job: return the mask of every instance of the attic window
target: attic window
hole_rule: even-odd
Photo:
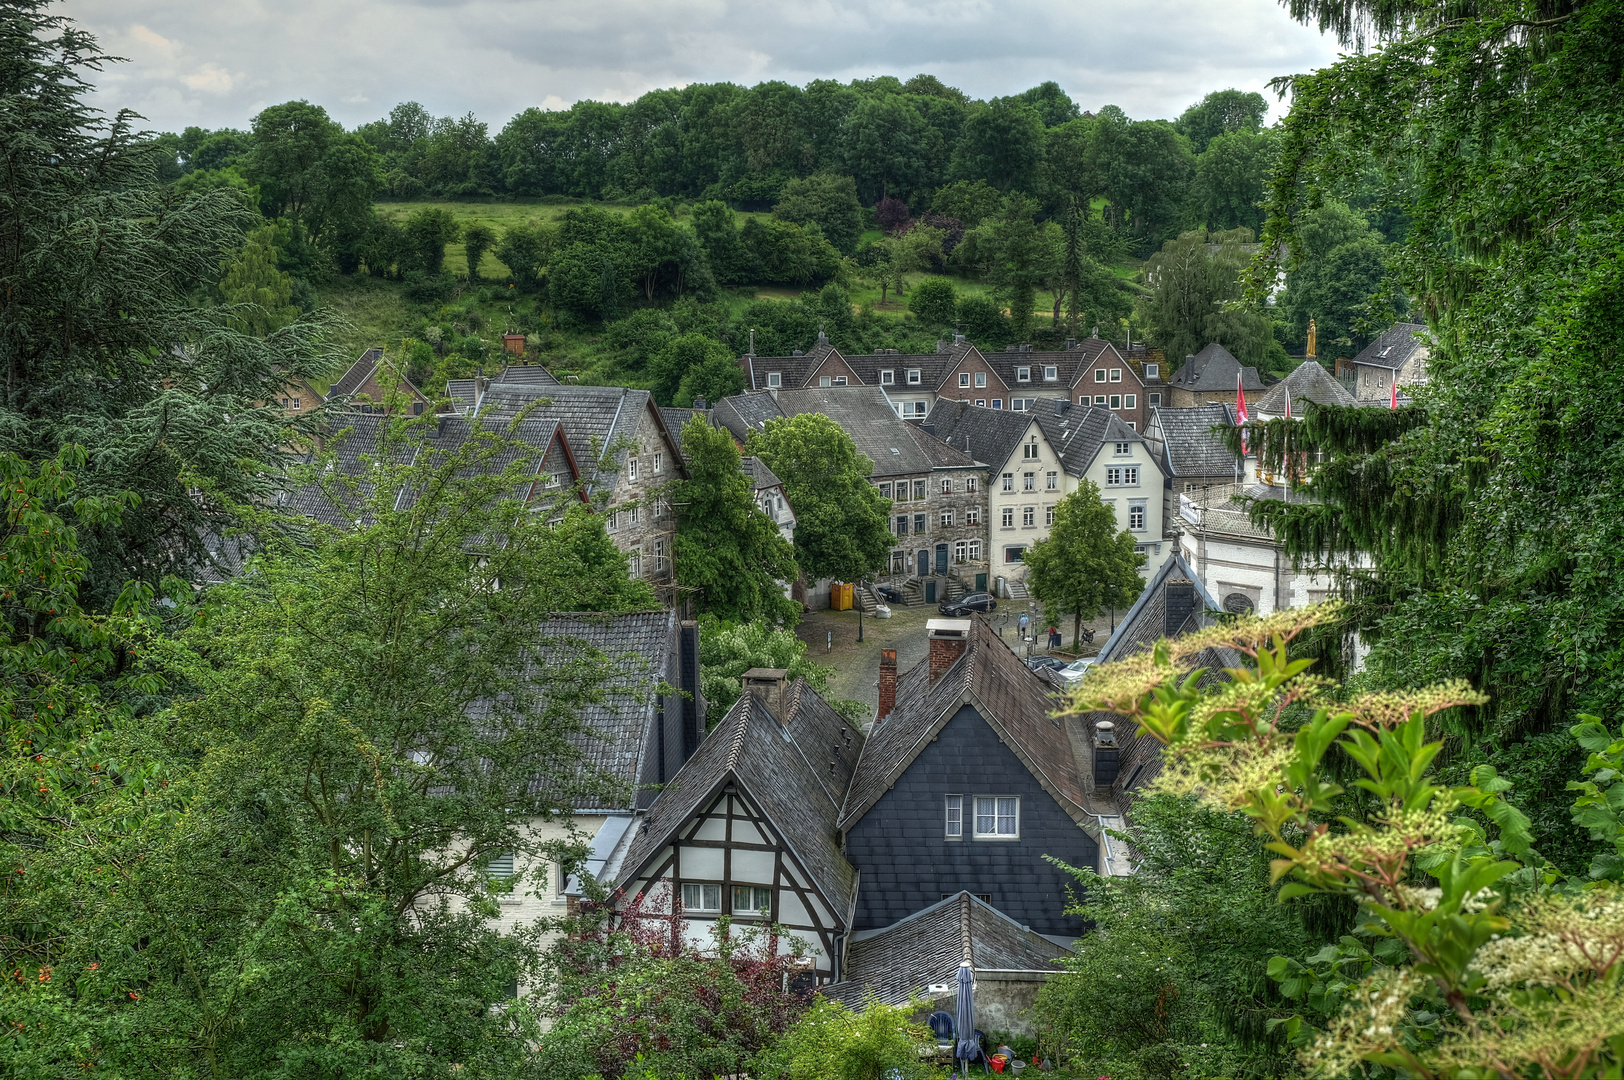
[[[1114,383],[1122,381],[1122,369],[1118,368],[1112,368],[1110,371],[1110,376],[1109,381]]]
[[[921,382],[921,369],[907,369],[907,383],[910,385],[919,385]]]
[[[1144,365],[1145,378],[1150,379],[1155,379],[1159,378],[1159,365],[1155,363],[1148,363]]]
[[[782,384],[782,376],[781,372],[772,371],[767,373],[767,386],[770,388],[779,388]]]
[[[1047,365],[1043,367],[1043,377],[1044,381],[1054,381],[1058,379],[1058,370],[1056,365]]]
[[[832,379],[828,376],[821,376],[819,379],[819,388],[829,388],[832,384]]]
[[[1132,449],[1132,442],[1114,442],[1114,454],[1118,456],[1124,456],[1130,454]]]
[[[1023,366],[1016,369],[1016,377],[1018,382],[1029,382],[1031,378],[1031,371],[1030,367]]]
[[[842,375],[843,376],[835,376],[833,380],[835,386],[847,386],[847,377]]]
[[[1094,373],[1096,383],[1103,383],[1107,381],[1106,369],[1096,369]]]
[[[880,370],[879,377],[879,381],[882,386],[894,385],[894,371],[891,369]]]

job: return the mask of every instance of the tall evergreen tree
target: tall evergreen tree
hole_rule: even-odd
[[[81,593],[88,608],[105,610],[132,576],[149,582],[208,560],[203,535],[231,521],[225,504],[270,499],[287,452],[315,417],[286,418],[274,405],[286,377],[322,378],[339,359],[319,344],[319,325],[302,320],[263,340],[231,326],[227,310],[195,306],[194,292],[218,281],[223,258],[241,249],[243,234],[258,220],[239,196],[221,189],[174,197],[158,183],[159,154],[134,129],[135,116],[124,111],[108,120],[86,103],[86,75],[110,63],[91,36],[47,10],[47,0],[0,1],[0,213],[0,450],[39,463],[73,442],[89,448],[90,460],[77,481],[82,495],[108,499],[128,490],[140,499],[115,530],[103,522],[81,522],[80,546],[90,563]]]

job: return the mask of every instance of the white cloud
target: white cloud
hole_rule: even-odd
[[[526,107],[557,108],[581,98],[628,101],[649,89],[713,81],[842,79],[929,72],[979,98],[1014,92],[1054,78],[1087,110],[1115,103],[1137,118],[1171,117],[1209,91],[1230,87],[1262,91],[1272,76],[1320,67],[1336,58],[1334,42],[1292,21],[1273,0],[1142,0],[1132,5],[1080,0],[811,0],[795,6],[718,0],[281,0],[274,8],[255,0],[66,0],[61,8],[131,63],[114,66],[100,77],[99,105],[135,108],[157,128],[176,130],[187,125],[244,127],[264,105],[302,97],[322,105],[349,126],[379,117],[398,101],[417,100],[437,114],[475,113],[495,130]]]

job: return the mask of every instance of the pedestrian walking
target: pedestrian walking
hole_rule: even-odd
[[[1055,626],[1051,625],[1048,629],[1049,648],[1053,650],[1057,649],[1061,646],[1062,642],[1061,634]]]
[[[1025,640],[1027,636],[1027,631],[1029,620],[1028,614],[1022,613],[1018,619],[1018,631],[1021,639]]]

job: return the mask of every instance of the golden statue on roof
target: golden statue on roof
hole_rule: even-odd
[[[1311,359],[1316,357],[1317,331],[1315,320],[1312,317],[1309,324],[1307,342],[1306,357]]]

